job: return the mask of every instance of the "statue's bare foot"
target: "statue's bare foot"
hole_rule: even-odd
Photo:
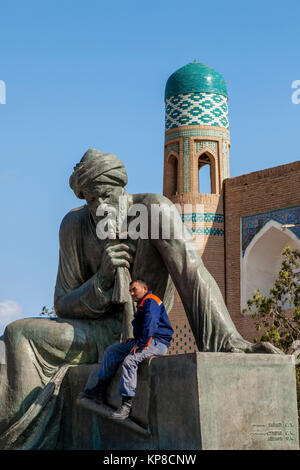
[[[284,352],[270,343],[268,342],[257,342],[259,343],[255,343],[251,344],[250,350],[245,352],[255,353],[274,354],[284,354]]]
[[[228,345],[226,349],[227,352],[238,353],[251,353],[274,354],[284,354],[280,349],[268,342],[264,342],[252,343],[247,341],[242,338],[230,338]]]

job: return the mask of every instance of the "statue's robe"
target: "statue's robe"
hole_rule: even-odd
[[[122,307],[112,304],[112,289],[104,291],[101,287],[101,259],[105,242],[98,239],[96,230],[87,205],[67,213],[60,227],[60,256],[55,293],[55,307],[58,319],[34,318],[18,320],[7,326],[4,335],[6,349],[7,367],[1,367],[0,398],[0,448],[41,449],[55,448],[59,439],[60,420],[63,406],[59,391],[63,377],[68,367],[100,361],[106,346],[119,341],[122,322]],[[164,240],[161,235],[155,239],[145,239],[131,240],[136,249],[131,270],[132,279],[144,279],[156,295],[162,299],[169,313],[172,308],[174,284],[183,302],[199,351],[239,351],[236,344],[246,344],[237,331],[229,315],[221,293],[215,281],[206,269],[187,231],[183,228],[183,238],[175,240],[173,228],[170,237]],[[143,203],[149,210],[149,231],[151,224],[151,204],[164,204],[170,208],[171,202],[162,196],[147,194],[133,195],[133,203]],[[182,226],[180,215],[166,209],[163,213],[166,221]]]

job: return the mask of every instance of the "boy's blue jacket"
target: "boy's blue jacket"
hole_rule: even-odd
[[[173,334],[173,330],[163,303],[161,300],[150,291],[148,291],[142,299],[137,303],[137,310],[134,315],[134,320],[132,321],[134,338],[138,340],[137,344],[141,349],[150,344],[152,338],[156,338],[163,343],[169,346]]]

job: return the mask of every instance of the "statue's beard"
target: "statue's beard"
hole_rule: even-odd
[[[111,233],[110,238],[114,239],[117,238],[127,238],[128,222],[128,212],[131,205],[127,197],[121,196],[116,204],[115,200],[113,205],[108,202],[104,202],[96,208],[90,208],[91,215],[94,222],[97,228],[98,223],[102,225],[100,232],[101,233],[105,224],[105,231],[107,230]]]

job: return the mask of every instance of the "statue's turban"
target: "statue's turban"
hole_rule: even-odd
[[[120,186],[124,187],[127,183],[127,174],[125,170],[124,165],[114,154],[106,154],[95,149],[89,149],[84,155],[78,164],[75,166],[69,182],[71,187],[78,198],[84,199],[83,191],[90,188],[95,184],[107,184]]]

